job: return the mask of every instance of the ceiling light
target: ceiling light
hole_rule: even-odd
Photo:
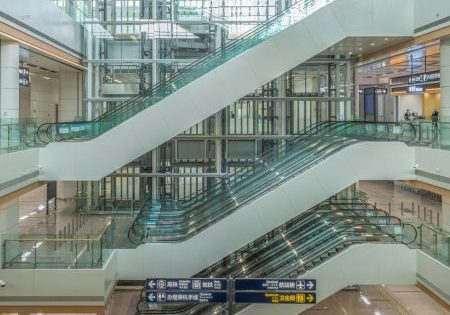
[[[376,312],[375,310],[374,315],[382,315],[381,312],[377,311]]]
[[[43,79],[47,80],[51,80],[51,78],[46,76],[42,76]]]
[[[361,47],[357,49],[360,51],[362,51],[364,49]]]
[[[369,44],[372,46],[374,46],[376,44],[372,42],[372,43]]]
[[[361,298],[364,303],[365,304],[367,305],[371,305],[371,303],[368,298],[364,295],[361,295]]]
[[[354,53],[350,52],[347,54],[351,55]]]
[[[385,36],[384,40],[387,41],[390,39],[386,37]]]

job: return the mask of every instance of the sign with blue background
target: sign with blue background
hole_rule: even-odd
[[[146,299],[147,303],[170,304],[189,304],[212,303],[226,303],[228,300],[228,296],[227,292],[203,292],[181,291],[169,291],[165,292],[157,291],[146,291]]]
[[[198,290],[213,291],[223,291],[227,290],[227,279],[220,279],[198,278],[172,279],[155,278],[146,279],[146,290],[161,290],[165,291],[176,290],[187,290],[194,291]]]
[[[316,291],[316,280],[306,279],[235,279],[235,290],[238,291]]]

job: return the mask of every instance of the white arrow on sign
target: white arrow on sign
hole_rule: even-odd
[[[148,287],[152,289],[155,287],[156,283],[152,280],[148,283]]]
[[[156,296],[152,293],[150,294],[149,294],[148,298],[150,302],[154,302],[156,300]]]
[[[308,289],[312,289],[314,287],[314,283],[312,281],[308,281],[307,285]]]

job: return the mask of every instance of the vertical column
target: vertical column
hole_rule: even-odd
[[[353,78],[352,74],[353,70],[352,69],[352,65],[351,61],[347,61],[346,64],[346,80],[345,85],[346,83],[345,90],[345,97],[350,98],[351,98],[352,94],[352,90],[353,82],[352,78]],[[345,120],[349,121],[353,119],[354,117],[352,107],[352,102],[352,100],[345,101],[346,106],[345,115]],[[356,95],[355,98],[356,100]]]
[[[215,143],[215,163],[216,173],[221,173],[222,171],[222,141],[220,138],[216,138]],[[220,136],[222,135],[222,111],[219,112],[215,114],[215,136],[219,137]]]
[[[0,246],[0,265],[4,264],[3,263],[3,258],[11,259],[13,257],[17,257],[19,254],[19,247],[17,242],[4,242],[9,236],[12,240],[19,235],[19,199],[14,199],[1,204],[0,205],[0,241],[3,246]],[[6,250],[6,255],[4,255],[3,250]]]
[[[152,177],[152,199],[159,199],[158,176],[157,178],[156,174],[158,171],[158,162],[159,148],[156,148],[152,150],[152,156],[151,154],[152,160],[152,174],[154,174]]]
[[[446,196],[443,196],[442,203],[442,219],[441,217],[442,227],[443,229],[449,231],[450,229],[450,198]]]
[[[88,100],[86,104],[86,110],[84,114],[87,120],[90,120],[94,118],[93,107],[92,103],[93,93],[93,84],[94,78],[93,63],[88,61],[87,66],[86,92],[86,97]],[[94,43],[95,39],[91,32],[87,32],[87,37],[86,44],[87,42],[86,51],[86,55],[88,60],[94,60]]]
[[[71,121],[76,119],[78,115],[78,110],[81,100],[79,85],[79,72],[73,71],[61,71],[59,81],[59,95],[58,118],[58,122]]]
[[[286,108],[287,104],[286,100],[281,100],[283,101],[278,101],[277,107],[278,111],[277,116],[278,116],[279,130],[278,134],[282,136],[286,136],[286,112],[287,112]],[[283,98],[287,97],[286,96],[286,86],[285,81],[286,75],[284,74],[278,78],[280,84],[279,85],[279,93],[278,97]]]
[[[0,42],[0,108],[1,118],[19,118],[19,43],[3,40]]]
[[[441,94],[440,117],[442,122],[450,123],[450,39],[441,39],[440,44],[440,71],[441,79],[440,83],[441,89]],[[450,128],[441,128],[441,143],[445,145],[450,145]]]

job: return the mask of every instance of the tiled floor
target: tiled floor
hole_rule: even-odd
[[[347,290],[342,290],[301,314],[304,315],[404,315],[450,315],[450,306],[446,309],[419,288],[415,286],[360,286],[361,291]]]
[[[315,306],[304,312],[300,315],[450,315],[450,305],[446,308],[438,303],[417,286],[406,286],[360,286],[359,290],[353,289],[343,290],[331,296]],[[104,315],[134,315],[136,308],[136,304],[140,291],[134,290],[120,290],[114,292],[113,297]],[[19,314],[22,315],[50,315],[50,314],[34,313],[32,314]],[[62,314],[51,314],[53,315],[73,315],[69,313]],[[97,315],[95,314],[77,314],[80,315]],[[5,315],[19,315],[17,314],[2,314]]]
[[[75,212],[75,200],[55,200],[56,205],[50,203],[50,207],[55,207],[55,211],[50,211],[49,215],[47,214],[46,195],[46,186],[44,185],[24,195],[19,198],[19,231],[20,235],[26,235],[29,237],[32,235],[61,235],[61,237],[72,235],[96,236],[102,231],[111,218],[108,216],[92,216],[90,217],[77,215]]]
[[[442,220],[441,204],[429,198],[412,193],[395,186],[393,181],[359,181],[359,189],[367,194],[369,198],[369,202],[377,205],[378,208],[388,211],[391,209],[392,215],[405,219],[411,219],[418,218],[436,226],[441,226]],[[424,209],[426,209],[426,216],[424,216]],[[401,211],[402,205],[403,203],[403,211]]]

